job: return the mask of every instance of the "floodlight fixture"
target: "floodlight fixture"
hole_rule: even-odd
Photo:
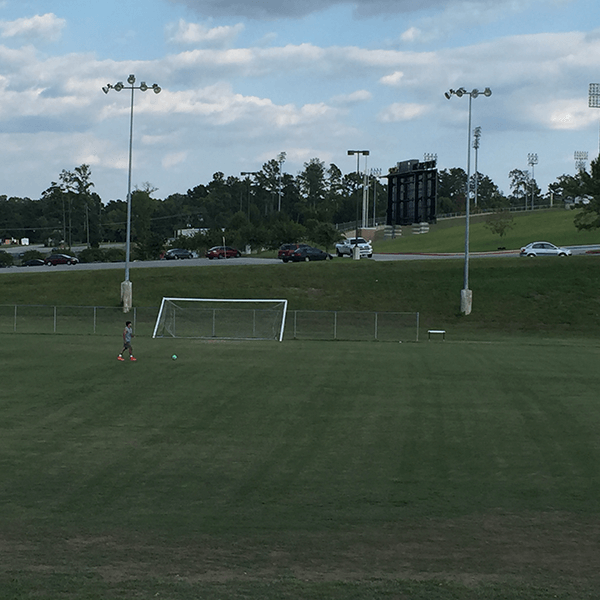
[[[125,89],[131,90],[130,119],[129,152],[128,175],[127,204],[126,254],[125,267],[125,280],[122,284],[121,290],[123,302],[123,308],[124,312],[128,312],[131,307],[132,298],[131,285],[129,277],[131,238],[131,183],[132,161],[133,124],[134,102],[134,92],[136,89],[144,92],[149,88],[145,82],[141,82],[139,86],[135,86],[136,79],[134,74],[130,74],[127,79],[128,86],[126,86],[120,81],[113,85],[109,84],[102,87],[102,91],[106,94],[112,89],[119,92]],[[157,84],[153,84],[152,89],[157,94],[162,90]]]
[[[574,151],[574,157],[576,168],[578,172],[585,171],[588,158],[588,151]]]
[[[600,108],[600,83],[589,83],[589,107],[594,108]]]

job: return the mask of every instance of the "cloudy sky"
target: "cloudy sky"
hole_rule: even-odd
[[[263,163],[286,151],[285,171],[295,175],[314,156],[347,172],[356,169],[356,158],[347,156],[347,149],[369,149],[368,167],[386,170],[399,161],[437,153],[439,169],[467,165],[468,97],[445,99],[444,92],[451,88],[492,88],[493,95],[472,100],[473,127],[482,127],[478,167],[508,193],[508,172],[515,168],[528,169],[528,153],[538,154],[535,177],[543,191],[561,174],[575,172],[574,151],[588,151],[590,160],[598,155],[600,109],[588,108],[588,84],[600,82],[600,11],[596,0],[179,0],[0,0],[0,195],[38,198],[62,170],[89,163],[95,188],[105,202],[126,196],[129,132],[130,91],[102,93],[102,86],[136,76],[138,82],[159,83],[162,93],[135,92],[133,186],[151,182],[160,198],[209,182],[218,170],[229,176],[260,169]]]

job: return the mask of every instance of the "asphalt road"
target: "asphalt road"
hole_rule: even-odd
[[[194,266],[203,267],[233,265],[257,265],[274,264],[283,265],[284,263],[278,259],[272,258],[242,257],[233,259],[213,259],[201,258],[177,260],[162,260],[131,262],[130,269],[147,268],[174,268],[184,266]],[[66,265],[31,267],[20,267],[0,268],[0,273],[39,272],[53,272],[77,270],[125,269],[124,261],[115,263],[82,263],[75,265]],[[372,259],[363,259],[361,260],[387,261],[463,259],[465,253],[402,253],[374,254]],[[491,252],[470,252],[470,258],[475,259],[480,258],[499,257],[514,258],[519,256],[518,250],[503,250]],[[580,255],[591,251],[600,252],[600,245],[588,245],[586,246],[568,246],[574,255]],[[12,247],[6,251],[16,254],[24,251],[23,247]],[[351,257],[335,258],[335,260],[351,260]]]

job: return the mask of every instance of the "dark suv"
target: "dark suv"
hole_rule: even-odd
[[[278,259],[280,259],[285,263],[290,262],[292,253],[300,248],[310,247],[306,244],[296,243],[286,243],[281,246],[278,252]]]
[[[50,265],[55,266],[61,264],[65,264],[69,265],[76,264],[80,261],[76,257],[68,255],[62,254],[51,254],[44,261],[46,265]]]

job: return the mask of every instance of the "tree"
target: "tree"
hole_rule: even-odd
[[[309,227],[309,238],[318,245],[323,246],[327,252],[332,246],[344,237],[336,227],[330,223],[324,222],[311,221],[308,225]]]
[[[576,227],[580,230],[590,230],[600,228],[600,158],[595,158],[590,165],[590,173],[582,169],[574,176],[563,175],[558,180],[558,186],[554,187],[554,191],[561,190],[564,197],[577,198],[585,199],[587,203],[581,203],[574,221]]]
[[[515,225],[513,217],[508,211],[505,210],[488,214],[485,219],[484,226],[493,232],[491,233],[498,234],[502,239],[508,230],[512,229]]]
[[[467,174],[462,168],[452,168],[448,170],[444,169],[438,173],[438,214],[444,214],[465,212],[465,197]]]

